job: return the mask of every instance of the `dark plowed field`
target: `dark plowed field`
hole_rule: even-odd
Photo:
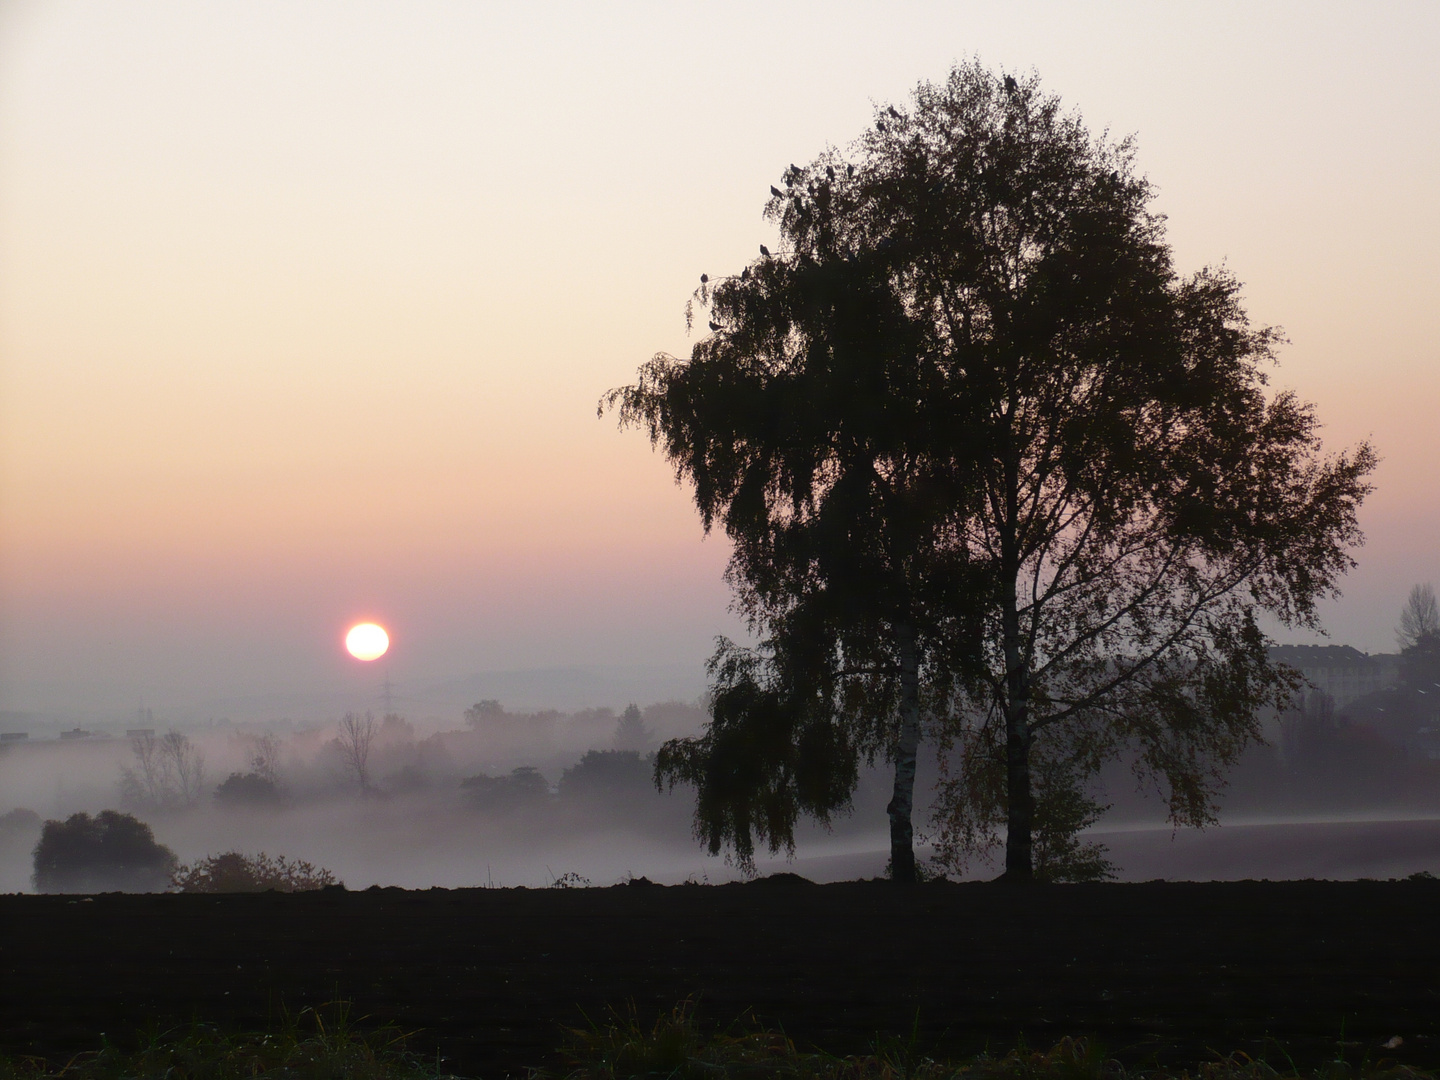
[[[933,884],[902,890],[877,882],[816,886],[762,881],[748,885],[549,890],[371,891],[222,896],[138,895],[0,897],[0,1043],[7,1051],[51,1054],[93,1047],[100,1031],[122,1041],[143,1026],[195,1018],[258,1027],[278,1012],[345,997],[369,1017],[423,1030],[419,1045],[439,1047],[455,1071],[491,1076],[550,1061],[564,1026],[632,1001],[643,1016],[693,996],[703,1019],[724,1022],[747,1010],[807,1043],[837,1052],[865,1050],[877,1036],[907,1033],[917,1023],[922,1046],[942,1053],[1048,1042],[1067,1034],[1094,1034],[1123,1059],[1196,1060],[1212,1050],[1258,1052],[1273,1038],[1301,1058],[1329,1056],[1343,1039],[1358,1054],[1400,1034],[1399,1059],[1427,1067],[1440,1063],[1440,882],[1154,884],[1041,887]]]

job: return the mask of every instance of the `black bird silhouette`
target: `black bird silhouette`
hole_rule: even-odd
[[[852,163],[851,165],[847,165],[847,177],[853,178],[855,172],[855,168]]]
[[[1014,96],[1018,89],[1018,85],[1013,76],[1008,75],[1004,77],[1004,87],[1007,94]]]
[[[887,108],[887,113],[896,120],[901,120],[902,116],[892,105]]]
[[[771,254],[768,248],[763,244],[758,247],[763,257],[769,258]]]
[[[791,173],[798,177],[803,172],[798,166],[791,162],[790,167]]]
[[[708,283],[708,275],[703,272],[700,276],[700,280],[702,284]]]
[[[750,275],[750,271],[748,267],[742,269],[740,276],[740,280],[748,280]]]
[[[827,179],[834,180],[836,175],[833,166],[826,165],[826,169]]]
[[[783,193],[775,186],[771,184],[770,189],[772,196],[779,198],[783,197]]]
[[[709,329],[713,332],[717,332],[722,329],[721,325],[712,320],[708,322]]]
[[[887,127],[883,119],[877,119],[876,123],[876,127],[879,132],[884,133],[887,131]]]

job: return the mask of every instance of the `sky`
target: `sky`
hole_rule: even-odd
[[[401,693],[444,685],[482,692],[486,673],[540,672],[507,704],[574,706],[543,672],[592,672],[618,695],[698,694],[715,635],[741,633],[724,581],[724,537],[704,537],[689,495],[642,434],[596,416],[597,400],[656,352],[689,353],[683,308],[701,273],[736,273],[775,232],[760,210],[785,167],[860,136],[876,109],[973,57],[1004,71],[1035,72],[1097,131],[1134,135],[1182,272],[1224,262],[1242,282],[1253,320],[1283,327],[1289,340],[1271,382],[1313,401],[1334,449],[1372,438],[1383,459],[1361,519],[1368,539],[1339,599],[1321,611],[1332,642],[1385,651],[1410,586],[1440,579],[1440,199],[1440,7],[1430,3],[662,3],[72,2],[0,2],[0,710],[105,720],[147,705],[172,718],[342,705],[374,696],[383,672]],[[389,627],[394,647],[374,668],[343,654],[344,629],[364,617]]]

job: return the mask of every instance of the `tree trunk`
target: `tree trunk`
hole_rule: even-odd
[[[1003,628],[1006,671],[1006,697],[1007,838],[1004,879],[1008,881],[1027,882],[1033,879],[1032,835],[1033,827],[1033,799],[1029,761],[1031,735],[1028,725],[1028,676],[1023,653],[1015,588],[1011,577],[1003,605]]]
[[[918,658],[914,627],[907,624],[897,627],[900,661],[900,728],[894,756],[895,772],[893,795],[887,809],[890,821],[891,857],[890,863],[891,881],[911,884],[918,879],[913,843],[913,804],[919,737],[919,685]]]

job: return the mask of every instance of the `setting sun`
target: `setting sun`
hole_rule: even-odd
[[[354,658],[364,661],[372,661],[385,654],[389,646],[389,638],[387,632],[378,624],[366,622],[355,625],[348,631],[345,641],[346,649]]]

